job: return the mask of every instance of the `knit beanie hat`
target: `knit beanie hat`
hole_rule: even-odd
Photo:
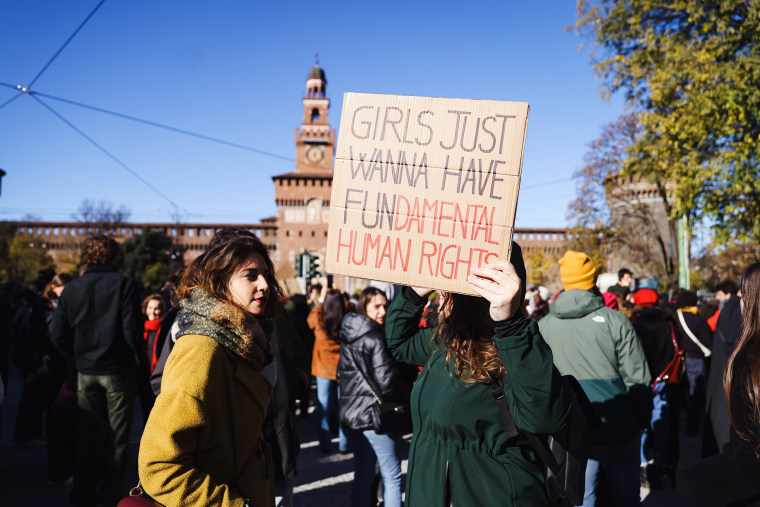
[[[638,306],[645,307],[652,307],[656,305],[659,301],[659,297],[656,291],[648,288],[644,288],[639,290],[633,295],[633,299],[634,303]]]
[[[589,290],[594,287],[596,279],[596,269],[590,258],[585,253],[568,250],[565,254],[559,261],[561,277],[561,282],[566,290],[575,289]]]

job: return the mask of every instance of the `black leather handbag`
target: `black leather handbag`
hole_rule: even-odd
[[[412,424],[410,404],[388,400],[384,401],[379,397],[371,385],[364,373],[359,369],[362,378],[376,401],[376,404],[372,405],[371,409],[372,413],[373,429],[377,434],[396,433],[410,433],[412,430]]]

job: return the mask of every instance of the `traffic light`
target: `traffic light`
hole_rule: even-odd
[[[295,257],[295,264],[296,276],[300,277],[303,273],[303,258],[302,254],[298,253],[297,253]]]
[[[308,267],[308,278],[314,279],[320,276],[320,274],[318,270],[320,266],[319,265],[319,256],[312,254],[308,254],[308,258],[309,262]]]

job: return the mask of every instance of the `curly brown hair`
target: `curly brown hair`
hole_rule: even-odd
[[[447,348],[446,362],[449,369],[461,380],[467,383],[487,383],[500,382],[506,373],[493,340],[495,332],[495,324],[490,315],[490,303],[484,298],[453,293],[445,293],[439,312],[439,326],[433,335],[434,344]],[[513,242],[511,251],[510,260],[521,281],[519,300],[525,300],[526,271],[521,249],[518,243]]]
[[[91,266],[96,265],[114,264],[120,252],[119,245],[112,237],[101,234],[97,234],[88,237],[83,244],[80,259],[80,269],[84,270]]]
[[[449,371],[453,371],[459,379],[467,383],[481,382],[486,383],[499,382],[506,373],[501,363],[498,351],[493,341],[495,327],[489,311],[490,304],[485,298],[446,292],[440,313],[440,323],[434,336],[437,345],[447,348],[446,362]]]
[[[254,254],[259,254],[264,259],[267,269],[265,277],[269,288],[269,296],[264,315],[268,317],[276,317],[282,298],[282,290],[275,278],[275,270],[265,245],[253,234],[249,235],[237,235],[228,241],[224,242],[219,242],[207,250],[192,262],[184,272],[177,288],[176,296],[179,301],[189,296],[192,288],[202,288],[218,299],[232,302],[228,292],[228,283],[233,274]]]

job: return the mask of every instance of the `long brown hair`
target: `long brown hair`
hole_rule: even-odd
[[[755,453],[760,458],[760,262],[749,266],[744,272],[741,279],[742,302],[741,321],[738,340],[734,350],[728,360],[724,373],[723,382],[732,423],[737,433],[742,439],[750,441],[756,446]],[[740,410],[739,403],[749,409],[751,417],[740,415],[746,410]]]
[[[506,372],[501,363],[498,351],[493,342],[494,324],[489,311],[490,303],[484,298],[453,293],[446,293],[440,312],[439,326],[434,336],[437,345],[447,348],[446,363],[449,371],[453,371],[459,379],[467,383],[481,382],[486,383],[500,381]]]
[[[334,341],[339,341],[339,336],[341,324],[346,311],[345,302],[342,293],[336,289],[332,289],[327,292],[319,314],[319,320],[320,324],[329,338]]]
[[[53,309],[53,301],[59,297],[55,293],[53,289],[64,286],[74,278],[69,273],[57,273],[53,278],[46,286],[43,292],[43,296],[47,302],[48,306]]]
[[[184,272],[177,288],[177,297],[179,301],[189,296],[193,288],[202,288],[215,298],[227,301],[233,304],[228,293],[228,284],[231,277],[254,253],[258,253],[264,259],[267,269],[266,280],[269,287],[269,295],[264,315],[268,317],[276,316],[282,297],[282,290],[275,278],[275,269],[265,246],[255,235],[235,237],[228,241],[218,243],[201,254]]]
[[[361,293],[359,297],[357,308],[357,312],[363,316],[368,317],[366,309],[367,306],[371,301],[374,297],[380,295],[387,300],[386,293],[382,290],[376,287],[371,286],[364,289]]]

